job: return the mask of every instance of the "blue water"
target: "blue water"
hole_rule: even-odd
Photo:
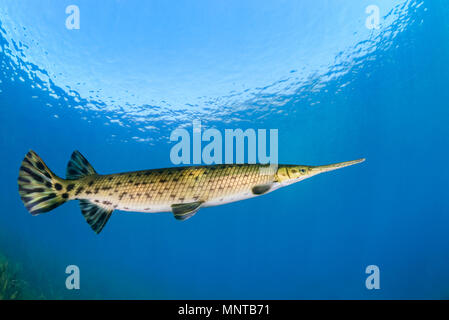
[[[445,0],[403,1],[165,1],[26,1],[0,0],[0,139],[1,155],[0,180],[0,253],[23,266],[23,277],[48,298],[243,299],[348,299],[449,298],[449,148],[449,64],[449,4]],[[34,149],[54,172],[63,176],[72,150],[80,150],[100,174],[171,166],[169,133],[180,126],[190,130],[194,119],[200,120],[205,128],[230,129],[279,129],[279,163],[323,164],[367,157],[366,163],[318,176],[259,198],[201,210],[195,217],[180,223],[169,214],[114,213],[101,235],[92,233],[74,200],[47,214],[32,218],[22,204],[17,191],[18,168],[27,150]],[[81,290],[65,290],[65,267],[74,264],[81,270]],[[80,30],[67,30],[65,7],[76,3],[80,10]],[[380,290],[367,290],[365,267],[374,264],[380,268]],[[366,7],[374,3],[380,10],[379,29],[366,28]]]

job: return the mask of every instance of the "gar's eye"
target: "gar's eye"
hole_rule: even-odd
[[[300,173],[305,173],[307,171],[304,169],[299,170],[302,172]]]

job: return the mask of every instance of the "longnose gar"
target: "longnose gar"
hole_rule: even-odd
[[[114,210],[145,212],[172,212],[177,220],[185,220],[193,216],[200,208],[225,204],[250,198],[271,192],[279,188],[305,179],[315,175],[363,162],[363,159],[321,166],[291,165],[231,164],[166,168],[105,175],[98,174],[84,157],[77,151],[73,152],[67,168],[66,180],[54,174],[34,151],[29,151],[21,164],[18,181],[20,196],[25,206],[31,214],[36,215],[52,210],[70,200],[79,200],[82,213],[88,223],[97,234],[101,232]]]

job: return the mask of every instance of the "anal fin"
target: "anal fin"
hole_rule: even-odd
[[[114,209],[108,209],[110,208],[100,206],[87,200],[80,200],[80,207],[83,215],[87,222],[98,235],[102,230],[109,219]]]
[[[183,220],[181,221],[188,219],[194,215],[196,214],[196,213],[200,208],[203,203],[202,201],[198,201],[198,202],[187,203],[181,204],[174,204],[171,206],[174,217],[178,220]]]

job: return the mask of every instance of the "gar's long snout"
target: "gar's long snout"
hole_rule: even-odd
[[[333,164],[318,166],[312,166],[310,170],[311,170],[312,175],[320,174],[321,173],[331,171],[345,167],[360,163],[364,161],[365,161],[365,157],[360,159]]]

